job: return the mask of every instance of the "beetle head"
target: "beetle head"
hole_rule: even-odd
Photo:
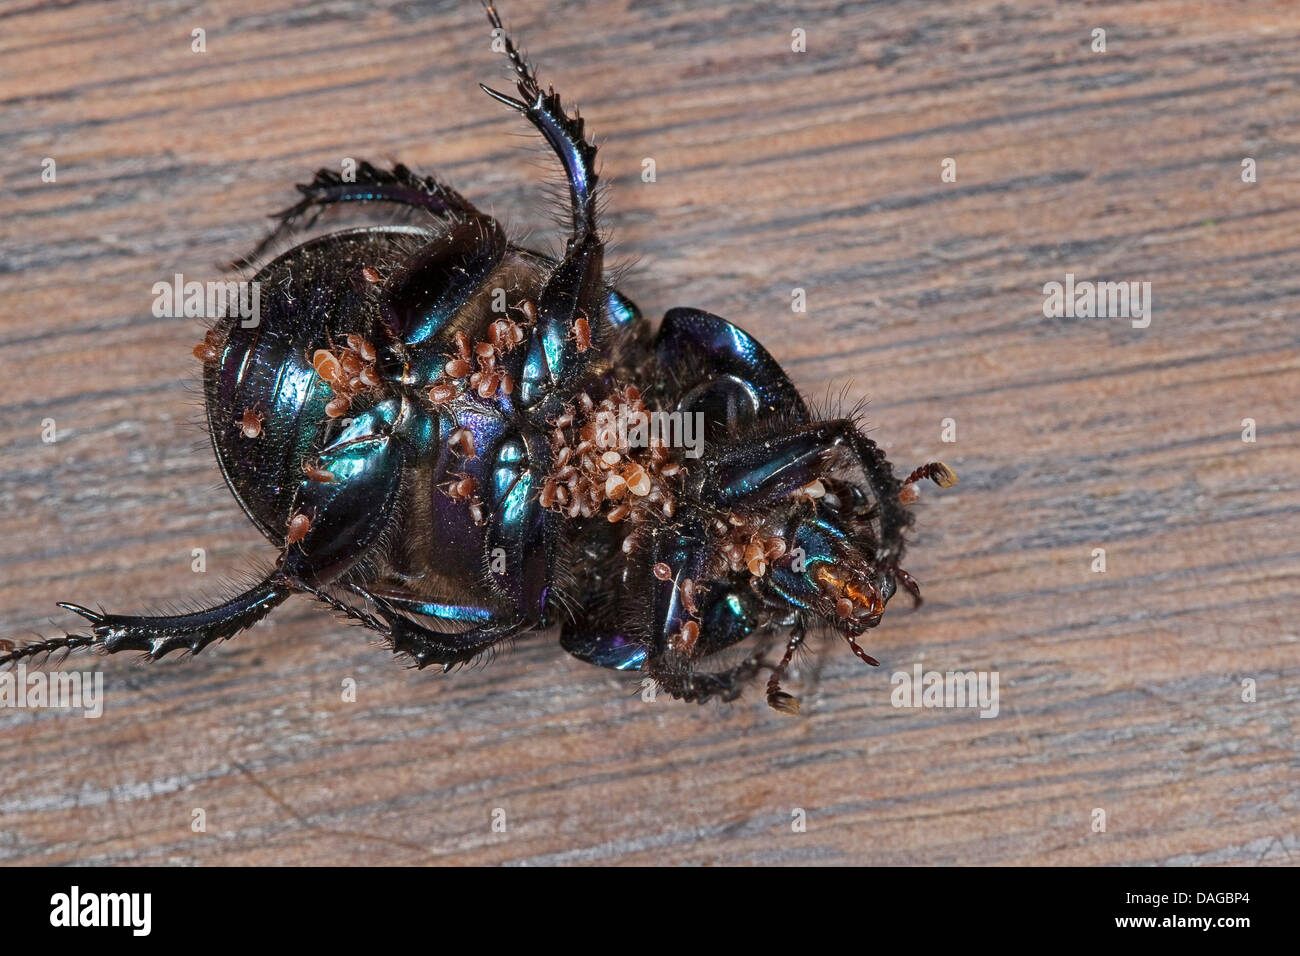
[[[773,562],[768,574],[756,580],[756,587],[768,599],[789,605],[792,611],[806,611],[840,633],[855,636],[879,624],[886,605],[897,589],[892,567],[877,561],[870,530],[852,517],[843,515],[823,502],[811,507],[804,506],[792,515],[785,534],[787,552]]]

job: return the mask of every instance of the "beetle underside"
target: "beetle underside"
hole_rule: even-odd
[[[488,5],[514,73],[518,98],[483,88],[536,126],[565,168],[571,225],[562,259],[511,244],[500,224],[436,179],[362,164],[351,179],[322,169],[247,262],[332,206],[377,201],[415,211],[413,224],[354,228],[308,239],[260,268],[261,312],[254,324],[229,315],[194,350],[203,365],[209,428],[222,473],[244,511],[280,554],[265,579],[216,606],[167,617],[119,615],[63,604],[89,621],[90,631],[5,649],[0,663],[73,648],[141,651],[151,660],[178,649],[195,653],[252,625],[294,593],[308,594],[383,637],[418,667],[462,665],[510,637],[559,625],[563,647],[590,664],[645,672],[675,698],[733,700],[747,681],[767,670],[767,703],[789,714],[799,705],[779,684],[811,625],[823,625],[841,636],[861,659],[875,665],[856,640],[877,623],[900,585],[920,601],[917,583],[900,566],[917,480],[955,484],[951,469],[931,462],[902,479],[853,418],[818,418],[763,347],[731,322],[695,309],[672,309],[653,334],[635,306],[608,283],[596,207],[595,148],[553,91],[543,90]],[[784,655],[774,664],[753,652],[722,671],[702,666],[714,655],[764,633],[784,636]]]

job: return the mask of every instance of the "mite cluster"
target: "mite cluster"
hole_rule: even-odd
[[[456,351],[447,357],[443,373],[428,391],[428,398],[435,405],[446,405],[468,390],[485,400],[497,395],[510,396],[514,390],[514,378],[510,372],[498,366],[498,360],[512,352],[525,342],[527,328],[536,322],[536,307],[530,300],[524,300],[518,308],[524,324],[504,317],[492,321],[483,340],[473,342],[463,330],[454,334]]]
[[[638,388],[624,384],[596,403],[584,390],[552,420],[550,444],[554,467],[544,480],[540,500],[542,507],[555,510],[571,518],[591,518],[604,510],[607,521],[614,524],[627,520],[634,524],[658,518],[672,518],[676,512],[674,480],[686,471],[660,439],[652,438],[645,448],[634,448],[615,426],[621,412],[629,420],[649,413]]]
[[[315,349],[311,357],[311,363],[316,373],[333,390],[333,396],[324,409],[329,418],[341,418],[348,414],[352,404],[361,395],[379,390],[384,384],[375,367],[377,353],[374,345],[360,334],[348,333],[343,347]]]

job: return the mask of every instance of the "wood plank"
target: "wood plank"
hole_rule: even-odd
[[[514,2],[502,11],[538,66],[597,131],[618,261],[636,263],[623,284],[649,315],[691,304],[731,318],[758,335],[811,397],[868,398],[873,433],[900,468],[941,455],[962,477],[953,491],[925,490],[909,563],[928,599],[916,614],[896,606],[867,644],[883,668],[868,670],[839,643],[817,640],[798,673],[804,716],[782,719],[752,693],[728,707],[642,701],[636,681],[571,660],[550,635],[534,635],[489,665],[446,676],[410,672],[306,601],[296,598],[256,629],[191,661],[87,660],[107,677],[105,716],[0,709],[0,863],[734,863],[1295,864],[1300,846],[1297,756],[1300,542],[1300,244],[1297,240],[1300,11],[1283,0],[1240,5],[1191,0],[1053,6],[962,0],[942,4],[746,3]],[[9,160],[0,241],[0,636],[20,638],[75,626],[56,599],[134,610],[199,600],[273,556],[223,487],[202,431],[193,359],[196,322],[151,317],[152,285],[177,273],[204,278],[252,245],[310,172],[352,156],[435,171],[520,232],[557,237],[541,186],[555,170],[521,124],[476,89],[504,74],[475,3],[230,2],[144,9],[127,3],[13,4],[0,12],[0,141]],[[1155,313],[1146,330],[1121,319],[1044,319],[1043,285],[1069,274],[1094,281],[1150,281]],[[923,668],[998,672],[1000,713],[892,707],[890,674]],[[807,290],[808,313],[791,313],[793,288]],[[57,183],[41,182],[42,158],[57,160]],[[1242,183],[1242,158],[1257,160],[1258,182]],[[207,53],[191,52],[192,28],[206,29]],[[790,51],[792,29],[807,31],[807,53]],[[208,572],[191,573],[191,549],[202,547]],[[1093,808],[1107,810],[1106,833],[1091,832]],[[1091,571],[1093,548],[1106,548],[1107,572]],[[1089,49],[1095,27],[1106,29],[1107,52]],[[340,699],[344,678],[358,682],[357,702]],[[193,809],[206,810],[207,832],[191,832]],[[1242,442],[1242,419],[1257,421],[1257,441]],[[939,180],[946,157],[956,159],[957,181]],[[656,160],[657,181],[641,182],[644,158]],[[807,832],[792,832],[794,809],[807,810]]]

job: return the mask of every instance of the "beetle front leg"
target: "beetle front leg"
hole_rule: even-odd
[[[722,453],[708,473],[700,476],[700,495],[723,509],[742,503],[750,506],[761,505],[792,493],[826,472],[828,455],[837,449],[849,456],[862,470],[876,499],[881,531],[876,557],[881,564],[895,566],[901,558],[904,546],[903,533],[912,523],[912,516],[899,497],[904,484],[895,476],[883,452],[847,418],[803,425],[791,432],[760,442],[749,440]]]
[[[662,657],[647,664],[646,671],[658,685],[675,699],[700,703],[716,698],[726,701],[733,701],[741,695],[745,684],[752,680],[763,666],[761,659],[757,657],[750,657],[726,671],[714,673],[698,673],[668,657]]]
[[[728,702],[740,696],[744,686],[765,666],[760,655],[753,655],[724,672],[695,672],[694,662],[749,637],[762,627],[753,600],[752,592],[729,590],[702,597],[699,612],[700,623],[693,640],[683,641],[684,630],[672,635],[665,634],[661,643],[662,651],[647,662],[645,671],[666,691],[677,699],[701,703],[716,697]]]
[[[720,587],[704,590],[695,583],[704,580],[709,557],[704,529],[691,521],[652,533],[646,543],[639,577],[652,579],[648,596],[628,597],[635,602],[633,610],[640,619],[637,629],[650,634],[653,645],[642,669],[674,698],[701,702],[717,697],[730,702],[741,694],[744,684],[764,666],[759,656],[752,656],[726,671],[715,673],[696,673],[695,662],[747,637],[764,626],[751,594]]]

